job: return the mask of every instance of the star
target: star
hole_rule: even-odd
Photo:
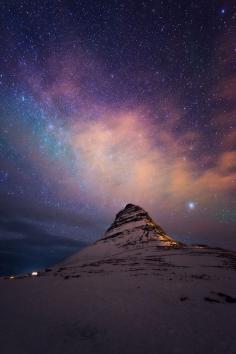
[[[194,210],[196,207],[197,203],[193,201],[189,201],[187,204],[188,209],[190,210]]]
[[[53,130],[54,128],[54,126],[51,122],[48,126],[49,131],[50,130]]]

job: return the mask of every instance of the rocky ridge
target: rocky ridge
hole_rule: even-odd
[[[138,206],[131,204],[127,204],[124,209],[119,212],[116,216],[114,221],[111,225],[107,230],[102,238],[96,242],[101,242],[112,239],[119,240],[124,245],[135,245],[139,243],[143,243],[152,241],[156,241],[161,246],[181,246],[181,243],[176,241],[166,234],[164,230],[160,226],[156,224],[145,210]]]

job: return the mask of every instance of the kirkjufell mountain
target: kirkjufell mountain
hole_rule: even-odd
[[[236,253],[226,250],[197,245],[188,246],[175,240],[156,224],[145,210],[133,204],[128,204],[116,216],[110,227],[95,243],[66,259],[56,266],[40,271],[37,276],[26,276],[0,280],[0,337],[2,354],[73,354],[77,353],[88,354],[134,354],[200,354],[214,353],[219,354],[235,354],[236,350],[235,328],[236,324]]]
[[[154,222],[147,212],[141,207],[131,204],[127,204],[126,207],[117,214],[114,221],[101,238],[97,242],[71,257],[64,262],[64,265],[72,265],[73,263],[83,259],[91,259],[104,257],[108,256],[112,257],[122,253],[125,255],[127,251],[129,253],[138,249],[146,249],[153,246],[158,247],[173,248],[181,247],[181,244],[166,234],[162,228]]]
[[[167,236],[163,229],[154,222],[146,211],[140,207],[132,204],[127,204],[126,207],[117,214],[115,220],[102,237],[102,241],[109,239],[114,238],[121,241],[123,245],[134,245],[141,242],[142,243],[152,241],[158,241],[159,246],[176,245],[178,244],[171,238]]]

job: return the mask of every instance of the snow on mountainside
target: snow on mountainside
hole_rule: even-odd
[[[40,272],[40,276],[0,281],[0,337],[2,354],[59,354],[63,353],[130,354],[203,354],[236,354],[235,328],[236,324],[236,253],[221,249],[198,246],[187,246],[176,241],[166,234],[160,226],[156,225],[145,210],[129,203],[118,215],[101,239],[52,268]]]

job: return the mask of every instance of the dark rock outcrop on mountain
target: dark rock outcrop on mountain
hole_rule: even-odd
[[[181,246],[181,243],[174,240],[169,236],[165,232],[160,226],[155,223],[146,211],[139,206],[131,204],[127,204],[124,209],[119,212],[116,216],[114,221],[111,225],[107,230],[104,235],[100,241],[118,237],[120,240],[128,242],[130,244],[134,244],[142,242],[158,241],[159,245],[166,246]]]
[[[142,220],[146,220],[150,222],[153,222],[149,214],[140,207],[132,204],[127,204],[126,207],[117,214],[114,221],[111,225],[106,232],[108,232],[120,226],[128,223]]]

